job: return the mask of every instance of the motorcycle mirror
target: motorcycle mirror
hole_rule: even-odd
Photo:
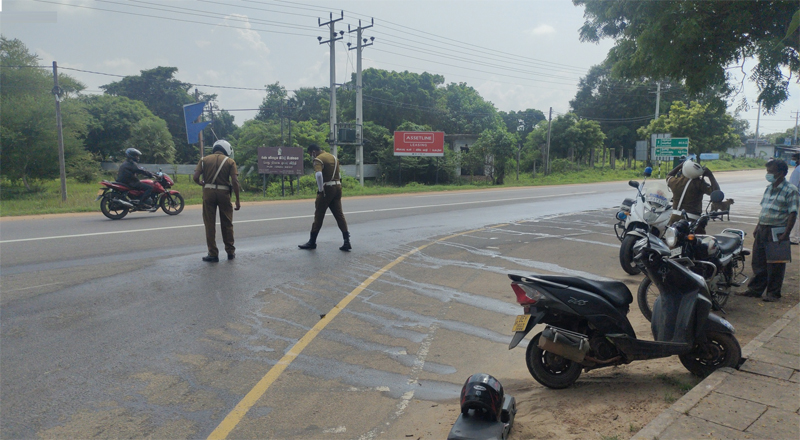
[[[652,167],[646,167],[644,170],[644,176],[649,177],[652,175]]]
[[[716,190],[711,193],[710,198],[711,202],[716,203],[718,203],[724,200],[724,193],[720,190]]]
[[[639,189],[639,183],[637,181],[631,180],[628,182],[629,186]]]

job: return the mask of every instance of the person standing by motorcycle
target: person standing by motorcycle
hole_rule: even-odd
[[[790,174],[789,182],[800,190],[800,153],[794,153],[792,156],[792,162],[790,162],[790,165],[794,165],[795,167],[791,175]],[[800,221],[795,221],[794,226],[790,235],[790,243],[793,245],[800,245]]]
[[[763,296],[763,301],[772,302],[781,299],[781,289],[785,273],[786,263],[768,263],[766,255],[766,243],[773,240],[773,228],[784,227],[783,231],[777,238],[779,242],[789,240],[790,232],[796,221],[800,204],[800,195],[797,188],[784,179],[788,172],[788,165],[782,159],[772,159],[766,163],[766,179],[770,183],[765,190],[760,204],[762,208],[759,217],[758,223],[753,233],[754,237],[752,264],[754,275],[748,285],[747,290],[739,295],[758,298]]]
[[[703,194],[709,195],[714,191],[720,189],[719,185],[711,171],[688,159],[668,173],[666,181],[673,194],[673,213],[669,221],[669,226],[683,218],[681,211],[685,211],[688,218],[696,221],[702,213]],[[696,234],[705,234],[705,228],[697,228]],[[707,176],[709,182],[704,181]]]
[[[199,162],[194,172],[193,180],[203,187],[203,218],[206,234],[208,253],[202,260],[206,262],[218,262],[219,258],[215,238],[216,209],[219,207],[221,232],[228,260],[235,259],[234,234],[232,220],[234,210],[240,210],[240,188],[236,164],[230,156],[232,152],[231,144],[224,140],[219,140],[214,143],[211,155],[203,157]],[[235,208],[231,203],[231,192],[235,193]]]
[[[148,176],[152,178],[154,174],[144,169],[137,164],[140,159],[141,152],[134,148],[129,148],[125,150],[126,160],[119,168],[116,181],[121,183],[133,189],[143,191],[143,193],[137,202],[148,211],[153,212],[158,209],[158,204],[146,205],[148,198],[152,195],[153,187],[140,181],[136,175],[141,174]]]
[[[310,144],[307,150],[312,159],[318,191],[315,203],[315,214],[309,241],[297,246],[301,249],[309,250],[316,249],[316,239],[321,228],[327,210],[330,209],[343,236],[344,244],[338,249],[349,252],[352,248],[349,240],[350,236],[341,205],[342,190],[339,164],[337,158],[331,154],[323,151],[317,144]]]

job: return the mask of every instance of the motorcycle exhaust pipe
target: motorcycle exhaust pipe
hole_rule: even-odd
[[[544,350],[581,364],[590,348],[588,337],[584,335],[555,327],[547,326],[540,337],[538,343],[538,347]]]
[[[128,208],[133,208],[134,206],[133,204],[124,200],[118,199],[117,198],[116,202]]]

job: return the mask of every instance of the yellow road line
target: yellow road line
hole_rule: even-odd
[[[373,274],[365,280],[344,298],[300,339],[267,373],[245,396],[222,421],[209,436],[208,440],[218,440],[225,439],[257,401],[277,379],[281,374],[334,318],[356,297],[373,282],[396,265],[410,256],[435,243],[471,233],[481,231],[487,228],[482,228],[447,236],[416,248],[399,257]],[[494,227],[506,226],[498,225]]]

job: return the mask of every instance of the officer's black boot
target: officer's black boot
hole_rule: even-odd
[[[316,240],[318,233],[312,232],[311,231],[309,241],[306,243],[297,246],[301,249],[304,249],[309,250],[316,249],[317,245],[316,244]]]
[[[349,232],[343,232],[343,236],[344,242],[342,246],[339,249],[343,251],[350,251],[352,248],[349,240],[350,236]]]

